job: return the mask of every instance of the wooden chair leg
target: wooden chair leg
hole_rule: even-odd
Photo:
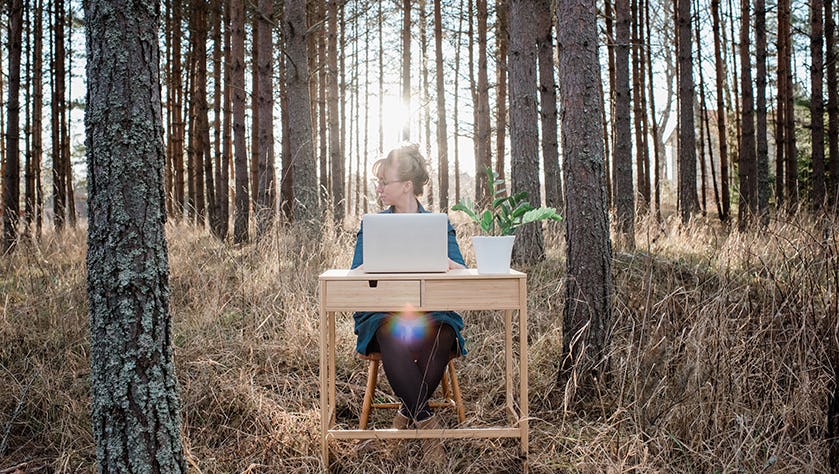
[[[441,384],[442,398],[445,400],[451,400],[451,391],[449,386],[448,379],[447,375],[451,372],[451,365],[449,365],[444,372],[441,380]]]
[[[370,360],[368,366],[368,376],[359,423],[361,430],[367,429],[368,422],[373,398],[376,386],[379,366],[379,361],[374,360]]]
[[[451,385],[459,423],[465,423],[465,411],[463,403],[459,384],[455,370],[453,361],[449,361],[447,371],[451,380]]]

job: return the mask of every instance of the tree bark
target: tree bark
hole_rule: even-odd
[[[533,16],[534,10],[529,0],[509,0],[510,14],[510,37],[508,70],[510,75],[510,128],[512,193],[526,192],[528,201],[535,207],[541,206],[541,197],[539,173],[539,150],[537,114],[536,37],[533,26],[536,20]],[[531,264],[545,259],[545,252],[540,222],[524,225],[517,231],[513,255],[515,262]]]
[[[282,172],[280,182],[280,209],[283,219],[287,222],[291,222],[293,215],[292,204],[294,200],[293,191],[293,176],[291,171],[293,167],[291,159],[291,144],[288,139],[289,129],[288,86],[287,73],[289,64],[285,54],[280,54],[278,63],[279,71],[279,86],[282,134],[281,153],[281,166]],[[287,51],[287,35],[284,28],[279,28],[279,47],[283,51]],[[285,17],[285,2],[281,1],[279,5],[281,23]]]
[[[725,65],[722,56],[722,49],[720,35],[722,27],[720,21],[720,0],[711,0],[711,11],[713,19],[714,49],[716,78],[717,128],[719,145],[720,161],[721,212],[720,221],[725,222],[729,221],[730,205],[730,199],[728,181],[728,145],[727,140],[728,132],[726,122],[727,109],[724,101]]]
[[[61,124],[63,105],[63,98],[65,94],[64,73],[65,46],[64,41],[64,20],[63,16],[64,6],[64,0],[56,0],[54,6],[55,12],[53,16],[55,22],[53,26],[54,44],[52,67],[52,76],[53,82],[51,106],[52,112],[51,128],[52,132],[53,182],[53,195],[54,225],[57,232],[63,231],[66,221],[67,207],[66,182],[67,178],[62,145]]]
[[[814,211],[819,212],[823,207],[825,198],[824,129],[823,80],[823,41],[824,37],[823,28],[823,5],[822,0],[810,0],[810,43],[811,55],[810,68],[811,90],[810,106],[812,159],[812,194],[811,198]]]
[[[555,78],[553,28],[550,0],[540,0],[535,3],[536,19],[539,77],[541,136],[542,154],[544,162],[546,205],[560,210],[564,208],[561,177],[559,165],[559,158],[557,128],[557,87]]]
[[[308,54],[306,44],[307,27],[306,23],[305,0],[285,0],[285,31],[287,35],[287,58],[290,64],[287,73],[289,101],[288,109],[289,117],[289,133],[287,138],[291,144],[293,192],[295,199],[293,204],[294,218],[299,222],[312,225],[322,217],[318,199],[317,177],[312,142],[312,126],[311,103],[308,85]]]
[[[496,98],[496,153],[495,174],[500,179],[505,179],[505,151],[507,120],[507,65],[509,34],[508,27],[508,0],[497,0],[496,5],[496,45],[497,49],[496,68],[497,73]],[[547,21],[550,25],[551,14],[547,12]],[[544,22],[545,17],[537,16],[538,21]],[[536,2],[536,4],[540,9],[543,2]],[[553,70],[553,64],[550,69]]]
[[[443,64],[441,0],[434,0],[434,27],[435,49],[435,78],[437,121],[436,136],[439,165],[439,200],[440,212],[446,213],[449,208],[449,173],[448,150],[448,134],[446,118],[445,91]]]
[[[23,25],[23,4],[21,0],[9,0],[9,17],[8,24],[9,66],[8,99],[6,103],[7,122],[6,137],[7,142],[5,159],[6,163],[3,178],[3,236],[2,249],[3,253],[9,251],[16,243],[18,236],[18,222],[20,206],[20,151],[19,147],[20,133],[20,105],[19,96],[21,77],[22,33]]]
[[[600,115],[599,84],[600,78],[597,45],[596,3],[592,0],[559,0],[557,4],[559,61],[560,111],[564,160],[566,199],[566,229],[567,261],[566,294],[563,318],[563,341],[558,382],[572,401],[577,390],[582,398],[595,397],[597,383],[604,381],[601,375],[607,372],[608,334],[611,323],[611,250],[606,195],[601,121],[591,119]]]
[[[328,24],[327,35],[326,88],[327,94],[327,126],[329,145],[329,159],[331,166],[331,182],[332,212],[336,225],[344,221],[344,181],[345,177],[344,166],[344,156],[340,141],[338,94],[337,76],[338,72],[338,43],[337,39],[338,29],[338,23],[337,18],[339,11],[337,0],[329,0],[327,9]]]
[[[766,30],[766,17],[765,0],[755,0],[755,37],[756,59],[756,133],[756,207],[760,224],[765,227],[769,224],[769,168],[767,126],[766,85],[766,51],[767,47]]]
[[[272,33],[273,21],[273,0],[259,0],[258,7],[258,26],[256,42],[259,52],[257,61],[257,79],[259,84],[257,97],[258,121],[257,133],[258,137],[258,191],[255,210],[257,239],[263,237],[274,223],[276,207],[275,203],[276,191],[274,165],[273,111],[273,37]]]
[[[475,158],[476,174],[476,192],[475,203],[487,204],[492,192],[487,186],[487,169],[492,167],[491,154],[491,129],[489,110],[489,89],[487,63],[487,23],[488,13],[486,0],[476,0],[476,9],[478,52],[476,100],[475,106],[476,110],[476,154]]]
[[[91,0],[85,3],[87,50],[87,103],[85,112],[89,203],[87,276],[91,333],[91,414],[98,466],[101,472],[187,472],[182,450],[177,380],[175,376],[169,308],[168,255],[164,226],[166,216],[162,168],[165,161],[159,75],[158,27],[160,16],[160,4],[148,5],[135,2]]]
[[[630,252],[635,246],[634,227],[635,211],[633,181],[631,123],[630,118],[629,50],[630,40],[630,0],[615,0],[616,23],[614,119],[615,136],[613,156],[612,181],[617,223],[618,246]]]
[[[678,32],[678,41],[677,46],[679,66],[679,142],[678,195],[679,207],[682,223],[687,223],[699,209],[699,205],[696,190],[696,161],[694,115],[693,103],[694,97],[693,67],[691,16],[691,0],[678,0],[677,28]]]
[[[223,51],[222,55],[223,67],[223,78],[218,85],[223,89],[222,94],[221,118],[222,122],[221,129],[221,161],[219,166],[220,178],[218,182],[218,189],[217,200],[219,204],[219,223],[218,236],[222,241],[226,239],[229,231],[230,203],[229,187],[230,183],[230,167],[232,152],[232,95],[231,78],[232,60],[230,22],[230,2],[221,1],[220,12],[223,24],[222,32],[223,38]]]
[[[402,50],[401,77],[402,81],[401,90],[401,94],[403,105],[408,112],[407,116],[403,118],[403,124],[401,137],[404,142],[410,140],[411,92],[411,6],[411,0],[403,0],[402,5],[403,12],[402,35]]]
[[[826,68],[827,104],[828,124],[828,154],[829,162],[830,190],[828,194],[829,204],[835,214],[839,209],[839,89],[837,85],[837,62],[838,58],[836,42],[836,26],[834,17],[833,0],[824,0],[825,14]]]
[[[250,209],[248,159],[245,131],[245,92],[244,29],[245,18],[243,2],[231,2],[231,78],[233,118],[234,180],[235,184],[234,193],[235,198],[234,221],[234,242],[239,244],[249,241],[249,215]]]
[[[739,150],[739,164],[738,169],[740,192],[740,197],[738,209],[738,227],[741,232],[746,229],[756,212],[756,154],[754,116],[754,102],[752,84],[750,45],[750,31],[751,27],[750,6],[750,0],[741,0],[740,33],[741,85],[742,103],[741,136]]]
[[[779,50],[779,75],[782,68],[784,76],[783,82],[784,92],[783,96],[784,102],[784,125],[785,189],[786,205],[789,210],[795,210],[799,200],[798,189],[797,149],[795,137],[795,117],[792,76],[791,8],[790,0],[780,0],[778,4],[779,14],[779,39],[782,34],[785,39],[783,42],[784,46],[783,50]]]
[[[33,91],[32,98],[33,102],[32,115],[32,154],[31,163],[34,189],[33,196],[34,217],[37,237],[41,237],[43,214],[43,202],[41,184],[41,164],[43,157],[43,123],[42,119],[43,109],[43,29],[42,25],[43,5],[42,0],[36,0],[32,17],[34,22],[33,35],[33,66],[32,85]]]

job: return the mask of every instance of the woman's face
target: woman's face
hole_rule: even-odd
[[[377,184],[376,189],[383,206],[389,206],[396,205],[409,198],[413,198],[412,191],[412,183],[409,181],[401,181],[397,175],[396,170],[389,167],[383,166],[377,178]]]

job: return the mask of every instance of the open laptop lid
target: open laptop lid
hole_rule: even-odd
[[[379,214],[365,214],[362,219],[363,239],[363,268],[366,273],[403,273],[426,272],[445,272],[448,268],[447,243],[448,215],[440,213],[381,213]]]

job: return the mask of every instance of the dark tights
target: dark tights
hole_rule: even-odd
[[[423,420],[431,416],[428,406],[428,401],[440,382],[448,362],[455,339],[455,332],[447,323],[429,327],[428,334],[415,340],[407,339],[395,334],[385,325],[377,329],[376,336],[387,378],[396,395],[401,399],[403,406],[402,414],[416,420]]]

